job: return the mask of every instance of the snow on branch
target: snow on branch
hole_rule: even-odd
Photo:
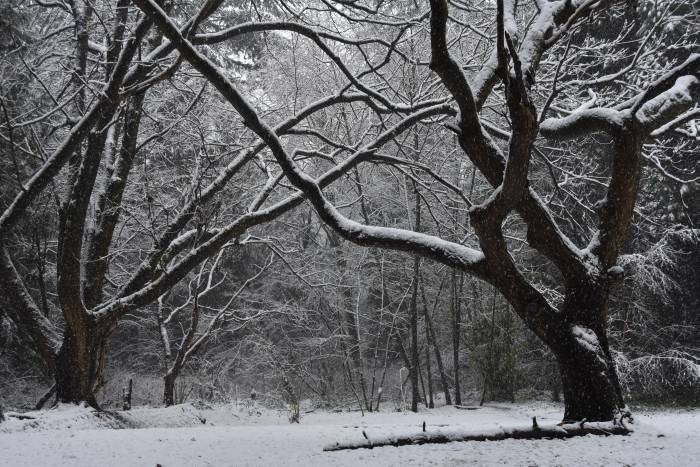
[[[298,23],[285,21],[248,23],[237,25],[219,32],[206,34],[201,34],[194,37],[192,43],[197,44],[209,44],[226,40],[242,34],[270,30],[282,30],[296,33],[311,40],[335,63],[338,68],[357,89],[379,101],[385,107],[393,110],[402,111],[411,110],[410,106],[395,104],[390,101],[380,93],[364,85],[349,69],[342,60],[322,39],[328,39],[345,43],[357,45],[374,42],[381,43],[390,51],[396,51],[396,44],[376,39],[364,41],[352,41],[336,35],[332,35]]]
[[[191,43],[182,36],[178,29],[161,9],[151,0],[136,0],[136,4],[156,23],[164,34],[172,41],[183,56],[210,81],[239,113],[247,124],[268,146],[290,182],[302,191],[324,221],[346,239],[365,246],[381,246],[387,248],[413,252],[471,272],[481,277],[487,276],[483,255],[480,251],[428,235],[404,230],[363,225],[345,217],[326,199],[316,181],[301,170],[292,157],[284,148],[275,131],[264,122],[249,103],[211,61],[195,50]]]
[[[581,110],[575,111],[566,117],[545,119],[540,126],[540,134],[546,138],[572,139],[582,135],[600,131],[611,132],[622,126],[625,113],[613,109],[605,108],[582,108]]]
[[[87,135],[97,121],[100,115],[118,100],[119,88],[128,77],[129,66],[141,40],[146,34],[150,28],[150,21],[144,20],[139,22],[133,33],[127,40],[115,65],[109,80],[103,87],[96,100],[70,132],[43,164],[22,187],[21,191],[16,196],[9,206],[0,214],[0,240],[17,224],[29,206],[55,177]]]
[[[686,120],[675,118],[698,102],[698,96],[700,96],[700,78],[691,75],[687,75],[677,78],[673,86],[669,89],[661,93],[642,106],[636,115],[640,123],[650,132],[656,128],[663,129],[662,132],[668,131],[671,128],[666,126],[671,122],[674,126],[682,123]]]

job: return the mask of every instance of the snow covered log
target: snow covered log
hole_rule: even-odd
[[[338,442],[324,446],[324,451],[333,451],[353,449],[371,449],[377,447],[392,446],[396,447],[408,445],[435,444],[464,441],[496,441],[508,439],[562,439],[588,435],[627,435],[633,431],[623,423],[616,422],[582,422],[540,426],[536,425],[524,427],[501,427],[489,430],[479,430],[443,429],[432,432],[418,432],[406,435],[387,435],[372,437],[363,432],[364,438],[354,441]]]

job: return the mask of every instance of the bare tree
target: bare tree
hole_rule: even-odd
[[[235,321],[235,330],[239,330],[252,321],[259,318],[265,312],[260,312],[250,316],[244,316],[236,312],[232,305],[248,287],[264,273],[271,263],[272,257],[256,274],[245,280],[223,305],[212,307],[200,302],[222,285],[226,279],[226,275],[215,281],[215,275],[225,249],[221,249],[209,268],[209,272],[205,274],[206,260],[201,266],[198,274],[188,288],[188,294],[183,303],[167,311],[164,305],[165,296],[159,297],[158,302],[159,311],[158,316],[159,331],[166,361],[166,370],[164,378],[164,390],[163,401],[166,406],[174,405],[175,401],[175,384],[178,377],[192,357],[202,350],[216,331],[223,326],[225,321]],[[176,349],[173,349],[168,332],[168,324],[187,307],[192,307],[188,327]],[[208,322],[201,326],[199,321],[208,318]],[[206,315],[202,313],[202,307],[207,309]]]
[[[95,395],[103,374],[107,340],[125,314],[153,303],[201,263],[251,227],[268,222],[304,202],[301,196],[292,196],[270,208],[260,209],[282,177],[270,170],[260,154],[266,145],[245,142],[238,151],[212,173],[197,172],[177,203],[162,201],[160,207],[146,185],[131,183],[137,153],[172,130],[180,121],[140,138],[144,97],[151,88],[174,74],[183,61],[171,55],[175,48],[152,29],[150,20],[141,17],[123,0],[113,10],[109,4],[97,10],[91,2],[77,2],[72,10],[62,3],[38,6],[57,10],[58,16],[74,26],[77,64],[68,87],[76,90],[64,103],[52,98],[54,106],[39,117],[14,123],[6,119],[5,127],[12,136],[21,128],[51,123],[48,119],[55,113],[65,114],[66,120],[52,126],[45,147],[35,149],[46,157],[36,157],[41,163],[27,165],[34,175],[23,178],[20,170],[14,181],[19,188],[11,194],[0,216],[0,282],[10,305],[9,315],[30,338],[33,347],[56,380],[56,399],[67,402],[86,401],[97,407]],[[46,317],[30,292],[12,254],[13,235],[24,220],[31,217],[31,207],[47,189],[66,184],[68,193],[60,203],[56,261],[56,293],[63,320],[58,326]],[[222,195],[232,178],[252,169],[258,182],[238,200],[247,207],[211,226],[218,217],[216,197]],[[116,227],[125,225],[126,191],[144,197],[144,219],[151,226],[139,229],[120,243],[115,242]],[[286,132],[311,115],[337,103],[367,100],[365,95],[336,93],[316,101],[279,124],[278,131]],[[214,0],[195,11],[181,32],[193,35],[198,25],[216,11],[222,2]],[[107,49],[91,40],[85,29],[107,24],[103,16],[111,14],[112,30],[105,38]],[[124,254],[125,246],[137,236],[151,240],[139,246],[137,255]],[[215,43],[249,32],[244,28],[219,37],[199,37],[202,42]],[[35,154],[10,138],[11,150]],[[181,119],[201,100],[200,91],[183,112]],[[86,61],[96,61],[97,67],[87,76]],[[110,273],[110,264],[118,263],[119,278]],[[74,116],[63,108],[74,103]],[[128,211],[127,221],[138,222]],[[141,57],[143,41],[147,54]],[[60,28],[55,35],[72,29]],[[329,181],[340,174],[329,174]],[[30,69],[40,83],[44,82]]]
[[[264,121],[236,86],[180,32],[170,18],[152,0],[135,1],[192,66],[212,83],[267,146],[287,178],[310,202],[324,222],[345,238],[357,244],[412,252],[448,265],[487,281],[497,288],[533,332],[549,346],[559,362],[564,388],[566,420],[610,420],[625,407],[607,337],[606,309],[610,289],[624,273],[617,263],[636,200],[644,140],[655,130],[676,121],[697,102],[699,55],[693,55],[681,64],[665,72],[642,91],[619,105],[578,109],[563,117],[541,118],[536,109],[531,89],[543,54],[584,15],[602,6],[601,2],[549,2],[539,10],[517,49],[513,4],[498,2],[496,44],[492,58],[482,70],[485,76],[470,85],[459,63],[452,57],[447,36],[448,1],[430,1],[431,69],[437,74],[459,109],[454,128],[460,147],[494,188],[490,197],[470,209],[469,218],[478,239],[479,250],[423,233],[358,223],[344,216],[323,193],[324,182],[306,174],[281,141],[276,130]],[[584,248],[580,248],[562,232],[547,206],[527,182],[533,145],[538,135],[555,140],[564,140],[599,131],[615,138],[609,152],[612,163],[605,201],[598,207],[599,222]],[[563,303],[557,308],[524,276],[510,252],[501,227],[510,213],[517,213],[527,226],[527,242],[556,266],[565,290]],[[508,134],[507,158],[486,130],[479,111],[491,89],[500,82],[504,85],[507,111],[513,131]],[[385,106],[389,101],[350,75],[353,84]],[[354,160],[352,156],[334,170],[346,171]]]

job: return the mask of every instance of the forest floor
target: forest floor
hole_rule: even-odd
[[[5,422],[0,423],[0,465],[16,467],[29,466],[163,466],[334,466],[495,466],[697,466],[700,456],[700,409],[637,410],[635,414],[634,433],[628,436],[587,436],[565,440],[518,440],[470,442],[324,452],[324,446],[339,441],[362,439],[364,431],[369,438],[395,434],[420,432],[425,421],[427,431],[464,428],[470,430],[529,425],[534,415],[540,424],[559,422],[564,411],[561,405],[536,402],[515,404],[490,404],[475,410],[459,410],[453,407],[442,407],[417,413],[389,411],[374,413],[316,411],[302,414],[301,424],[289,425],[286,412],[233,404],[204,409],[187,404],[167,408],[136,408],[128,412],[121,411],[99,414],[85,407],[61,406],[52,409],[21,414],[27,418],[20,419],[10,411]]]

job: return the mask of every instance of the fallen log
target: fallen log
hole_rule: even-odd
[[[364,438],[353,441],[335,442],[324,447],[324,451],[334,451],[352,449],[371,449],[376,447],[391,446],[397,447],[408,445],[436,444],[452,442],[475,441],[496,441],[508,439],[561,439],[587,435],[627,435],[633,431],[621,421],[601,422],[585,422],[581,422],[551,425],[537,425],[535,421],[532,426],[518,427],[501,427],[490,430],[477,430],[443,429],[432,432],[419,432],[407,435],[400,435],[368,436],[366,432],[362,432]]]
[[[7,418],[11,417],[20,420],[34,420],[37,418],[35,417],[21,414],[17,413],[8,412],[4,414]]]
[[[483,408],[484,407],[476,406],[470,406],[458,405],[454,405],[452,406],[456,409],[463,410],[479,410]]]

